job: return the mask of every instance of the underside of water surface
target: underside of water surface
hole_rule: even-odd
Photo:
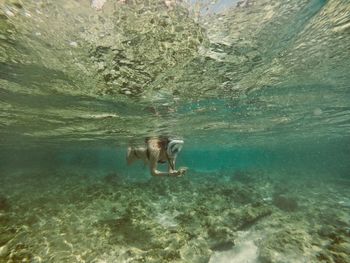
[[[160,0],[0,0],[0,263],[31,262],[91,262],[95,263],[126,262],[294,263],[305,262],[345,263],[350,261],[350,1],[346,0]],[[147,164],[139,162],[127,167],[126,150],[128,146],[143,146],[145,138],[151,136],[166,136],[183,139],[185,144],[176,161],[177,167],[189,167],[183,177],[152,177]],[[158,170],[167,171],[167,165],[159,165]]]

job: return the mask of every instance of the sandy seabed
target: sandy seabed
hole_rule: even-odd
[[[163,177],[139,179],[117,173],[93,172],[62,168],[51,171],[32,171],[1,172],[0,181],[0,262],[90,262],[94,263],[111,262],[197,262],[224,263],[278,262],[282,263],[315,262],[345,263],[350,261],[350,181],[343,179],[331,179],[300,176],[282,176],[278,173],[259,171],[212,172],[208,173],[191,171],[184,177],[178,178]]]

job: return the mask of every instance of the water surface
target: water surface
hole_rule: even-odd
[[[283,1],[278,0],[210,1],[89,1],[39,0],[35,1],[1,0],[0,8],[0,262],[349,262],[350,197],[349,193],[350,121],[350,48],[350,4],[343,0],[305,0]],[[142,145],[145,137],[159,135],[179,136],[185,140],[185,146],[178,159],[178,166],[189,166],[189,172],[183,178],[152,178],[147,168],[140,163],[130,167],[125,166],[126,145]]]

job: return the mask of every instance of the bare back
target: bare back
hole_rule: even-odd
[[[146,141],[148,150],[149,151],[150,159],[154,159],[158,162],[166,162],[168,159],[166,151],[167,141],[163,139],[153,138],[151,138]]]

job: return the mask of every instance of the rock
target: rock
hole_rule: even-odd
[[[100,72],[101,72],[106,69],[106,64],[103,62],[98,62],[97,65],[97,71]]]
[[[337,253],[343,253],[349,255],[350,255],[350,244],[348,243],[343,242],[343,243],[331,245],[329,249]]]
[[[222,251],[231,249],[234,245],[234,238],[235,238],[233,233],[229,228],[215,225],[213,225],[208,227],[208,242],[211,249],[211,250]]]
[[[332,236],[335,230],[335,228],[329,225],[325,225],[323,226],[318,230],[318,234],[322,237],[328,237]]]
[[[162,256],[163,259],[167,260],[167,262],[172,262],[180,259],[180,256],[179,251],[174,250],[166,251],[168,250],[164,250],[160,253],[164,254]]]
[[[253,182],[255,180],[254,175],[251,174],[245,171],[241,171],[239,170],[234,173],[233,179],[244,183]]]
[[[270,207],[265,205],[260,204],[255,206],[249,206],[251,205],[246,206],[243,211],[240,211],[238,218],[239,218],[239,222],[237,226],[239,230],[244,230],[251,227],[253,225],[263,218],[268,216],[272,214],[272,211]]]
[[[26,245],[19,243],[11,250],[11,254],[9,256],[10,260],[11,260],[14,262],[33,262],[33,256]]]
[[[0,258],[5,258],[9,253],[9,249],[7,245],[3,245],[5,246],[1,246],[0,249]]]
[[[246,204],[253,203],[257,198],[256,193],[252,193],[252,189],[243,184],[236,184],[235,186],[231,186],[231,185],[224,186],[219,190],[217,191],[220,191],[220,195],[225,196],[229,198],[233,201],[242,204]]]
[[[131,95],[133,93],[131,91],[127,90],[125,90],[124,93],[126,95]]]
[[[92,0],[91,3],[91,7],[95,9],[96,10],[101,10],[103,7],[106,1],[107,0]]]
[[[273,204],[277,207],[284,211],[290,212],[294,211],[298,208],[298,204],[296,200],[291,197],[284,195],[274,195],[273,198]]]
[[[12,11],[8,10],[6,10],[5,13],[7,16],[12,17],[15,15]]]
[[[74,41],[71,41],[69,44],[70,46],[75,48],[78,47],[78,43]]]
[[[269,233],[257,242],[259,249],[259,262],[263,263],[282,262],[311,262],[311,260],[308,260],[306,251],[310,251],[311,247],[311,243],[312,237],[305,231],[295,228],[295,229],[286,227],[286,228],[278,230],[274,232]]]
[[[7,4],[12,5],[18,8],[18,9],[22,9],[23,8],[23,4],[22,1],[16,0],[8,0],[7,3]]]
[[[0,212],[1,210],[5,211],[9,210],[10,206],[7,198],[3,196],[0,196]]]
[[[211,252],[204,241],[205,240],[198,240],[194,241],[191,241],[181,248],[180,251],[181,258],[183,262],[202,263],[207,263],[209,260]]]
[[[120,254],[117,261],[118,262],[147,262],[144,256],[145,253],[141,250],[137,248],[131,248]]]
[[[120,184],[123,180],[123,178],[118,174],[114,172],[110,172],[112,173],[107,174],[103,179],[106,183],[114,185],[116,185]]]
[[[223,242],[216,243],[211,246],[211,249],[215,251],[224,251],[232,249],[234,246],[234,242],[232,241],[221,241]]]
[[[0,228],[1,235],[0,236],[0,247],[1,247],[5,245],[12,239],[13,239],[14,235],[14,230],[12,229],[7,229],[5,230],[4,228]],[[0,225],[1,227],[1,223]]]
[[[2,221],[4,217],[5,219],[6,215],[4,212],[0,212],[0,224]]]
[[[349,258],[349,255],[341,252],[339,253],[332,252],[331,254],[334,260],[333,262],[340,263],[348,263],[349,261],[348,262]]]
[[[317,259],[321,261],[322,262],[332,262],[332,260],[330,256],[331,255],[329,255],[325,252],[318,252],[320,253],[316,254]]]

